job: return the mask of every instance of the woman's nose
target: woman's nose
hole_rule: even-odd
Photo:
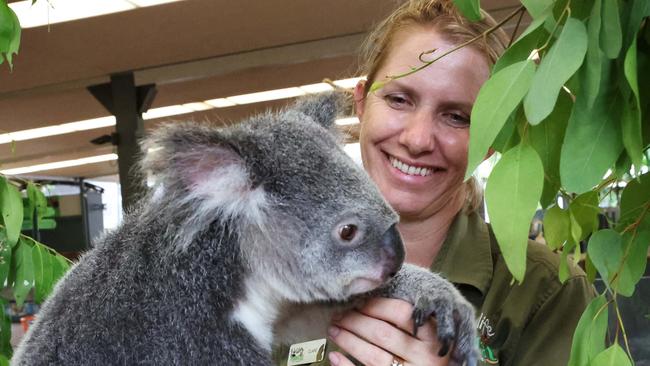
[[[399,142],[406,147],[409,152],[414,155],[418,155],[424,153],[433,151],[435,146],[434,139],[434,122],[430,114],[421,112],[415,113],[405,126],[405,127],[400,136]]]

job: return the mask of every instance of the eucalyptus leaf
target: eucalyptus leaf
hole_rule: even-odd
[[[6,230],[7,239],[12,246],[17,243],[22,225],[23,215],[23,207],[22,198],[19,191],[2,176],[0,176],[0,210],[2,222]]]
[[[516,129],[516,125],[521,122],[518,121],[520,112],[517,110],[510,115],[496,137],[492,144],[492,148],[496,151],[503,153],[513,147],[519,144],[520,140],[519,134]]]
[[[624,254],[623,239],[619,233],[611,229],[604,229],[593,233],[588,244],[588,252],[592,262],[602,277],[611,288],[616,289],[617,286],[612,286],[612,280],[619,269]]]
[[[42,303],[44,296],[43,285],[45,281],[44,277],[46,276],[45,273],[46,268],[51,269],[47,260],[47,254],[43,252],[39,246],[35,242],[32,251],[32,257],[34,272],[34,301],[37,303]],[[50,273],[50,282],[51,280],[51,271]]]
[[[15,277],[13,287],[13,293],[18,307],[22,307],[26,297],[29,292],[33,287],[34,283],[34,272],[32,254],[32,247],[27,239],[21,238],[18,244],[14,249],[14,255],[13,260],[15,263]]]
[[[605,56],[599,47],[601,26],[601,0],[596,0],[593,6],[591,14],[587,24],[588,44],[585,60],[581,69],[581,98],[586,98],[586,105],[590,108],[594,103],[599,93],[601,85],[601,79],[604,73],[608,74],[610,70],[609,65],[610,61]]]
[[[645,271],[647,263],[648,248],[650,244],[650,229],[648,230],[639,230],[628,232],[623,235],[624,250],[625,256],[621,272],[617,281],[617,286],[619,293],[624,296],[631,297],[634,293],[636,285],[639,282]]]
[[[552,249],[560,249],[568,239],[570,234],[570,222],[569,211],[562,209],[556,205],[554,205],[547,209],[544,215],[543,225],[544,229],[544,237],[548,246]]]
[[[632,364],[629,358],[619,344],[615,344],[595,356],[590,365],[593,366],[631,366]]]
[[[625,28],[623,34],[623,46],[629,46],[632,42],[636,40],[640,27],[644,17],[650,16],[650,1],[644,0],[631,0],[623,3],[623,19],[622,23]]]
[[[13,67],[12,59],[14,54],[17,54],[20,45],[21,29],[19,21],[16,15],[11,8],[7,5],[6,1],[0,1],[0,63],[1,65],[6,57],[10,67]]]
[[[541,17],[534,20],[512,45],[501,55],[493,67],[492,74],[495,74],[502,69],[515,63],[526,60],[534,49],[538,47],[548,34],[542,26],[547,18],[545,17]]]
[[[570,359],[568,365],[575,366],[587,366],[601,351],[605,349],[605,338],[607,330],[608,318],[607,299],[602,295],[593,299],[591,303],[586,308],[579,321],[573,336]]]
[[[641,167],[642,162],[643,150],[641,117],[637,71],[637,44],[633,41],[626,53],[624,64],[624,68],[625,80],[621,80],[624,103],[623,104],[623,112],[621,117],[622,135],[624,146],[633,163],[637,168]]]
[[[620,213],[619,225],[617,229],[621,231],[631,224],[637,221],[643,214],[645,218],[640,224],[641,228],[650,230],[650,172],[640,176],[636,179],[629,181],[621,194]]]
[[[573,101],[567,92],[561,92],[557,102],[553,111],[546,119],[536,126],[531,126],[529,136],[530,142],[541,158],[544,168],[544,186],[541,201],[542,207],[546,207],[553,203],[555,199],[560,186],[560,169],[559,171],[561,149],[570,112],[573,106]]]
[[[10,316],[5,312],[8,307],[8,302],[4,298],[0,298],[0,356],[4,356],[11,357],[12,353],[13,353],[11,345],[11,320]],[[8,361],[7,359],[5,365],[9,365]],[[0,365],[2,365],[1,361]]]
[[[473,22],[480,20],[482,17],[480,11],[480,5],[479,0],[452,0],[456,6],[460,11],[466,18]]]
[[[528,89],[533,76],[535,67],[532,60],[525,60],[507,67],[492,76],[481,88],[472,109],[472,122],[470,126],[470,138],[468,164],[465,179],[469,178],[475,169],[486,157],[488,150],[509,117],[513,113]]]
[[[593,283],[595,280],[597,274],[597,270],[588,254],[585,259],[585,272],[586,272],[589,283]]]
[[[555,4],[555,0],[522,0],[521,2],[526,8],[529,13],[533,18],[533,19],[537,19],[541,17],[546,17]]]
[[[11,267],[12,255],[12,246],[8,243],[5,231],[0,228],[0,289],[6,286],[7,281]]]
[[[603,51],[605,55],[611,59],[617,58],[618,55],[621,49],[622,41],[622,34],[618,4],[618,0],[602,0],[602,10],[601,8],[602,25],[600,33],[600,47]]]
[[[569,278],[570,272],[568,261],[568,255],[569,249],[565,248],[561,253],[560,262],[558,272],[558,277],[560,282],[563,283]]]
[[[490,221],[507,266],[515,279],[521,282],[524,278],[526,261],[526,253],[530,223],[535,213],[542,189],[543,179],[543,169],[541,161],[534,149],[528,145],[522,144],[507,151],[501,158],[492,171],[487,183],[485,195]]]
[[[529,122],[533,125],[538,124],[552,112],[560,90],[573,74],[578,70],[584,59],[587,48],[587,34],[584,24],[579,20],[572,18],[568,18],[560,35],[555,43],[542,59],[539,67],[533,78],[530,90],[524,99],[524,109]]]
[[[598,192],[590,191],[578,196],[570,203],[569,208],[570,213],[575,220],[572,225],[578,225],[580,229],[580,233],[577,237],[573,234],[573,238],[577,244],[598,228],[598,215],[600,211],[598,204],[599,203]]]
[[[619,123],[622,99],[615,88],[602,90],[592,108],[587,106],[585,99],[578,96],[568,123],[560,158],[560,173],[562,185],[570,192],[582,193],[590,190],[599,183],[609,168],[613,166],[623,149],[621,134]]]

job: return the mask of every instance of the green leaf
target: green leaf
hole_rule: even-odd
[[[22,306],[27,295],[34,285],[34,272],[32,254],[32,247],[26,239],[21,238],[18,244],[14,249],[15,274],[15,278],[13,286],[13,293],[18,307],[22,307]]]
[[[620,218],[617,230],[621,231],[631,224],[637,221],[644,214],[644,220],[640,221],[639,228],[650,230],[650,173],[646,173],[636,179],[629,181],[621,195],[620,212]]]
[[[480,5],[479,0],[452,0],[456,6],[465,17],[469,20],[473,22],[480,20],[482,17],[480,11]]]
[[[532,60],[526,60],[514,64],[503,69],[491,77],[480,90],[471,112],[472,120],[470,127],[470,138],[468,164],[466,175],[466,179],[470,176],[476,167],[484,160],[489,148],[527,91],[534,73],[534,64]]]
[[[641,167],[643,154],[642,129],[637,70],[637,46],[635,40],[631,45],[626,53],[624,64],[625,81],[621,80],[624,103],[623,104],[623,111],[621,119],[623,144],[634,165],[638,168]]]
[[[573,106],[573,101],[567,92],[561,92],[558,100],[553,111],[543,122],[536,126],[531,127],[529,136],[531,145],[535,148],[541,159],[544,167],[544,186],[541,201],[542,207],[548,207],[555,199],[560,186],[560,158],[561,150],[566,128],[568,117]]]
[[[589,283],[593,283],[595,280],[597,273],[597,271],[589,255],[587,255],[585,261],[585,272],[586,272]]]
[[[599,183],[609,168],[613,166],[623,149],[620,129],[618,123],[620,118],[621,102],[620,94],[614,90],[603,89],[591,109],[586,104],[585,99],[578,97],[569,120],[560,157],[560,173],[562,185],[569,191],[579,193],[590,190]]]
[[[21,29],[19,21],[16,15],[11,8],[7,5],[6,1],[0,1],[0,65],[4,60],[6,58],[11,68],[13,66],[12,61],[13,55],[17,53],[20,45]]]
[[[562,209],[556,205],[553,205],[545,212],[543,224],[544,230],[544,237],[548,246],[552,249],[560,249],[568,239],[570,234],[570,222],[569,211]]]
[[[546,17],[555,4],[555,0],[522,0],[521,2],[526,8],[529,13],[535,20],[541,17]]]
[[[521,35],[503,54],[497,61],[493,67],[492,74],[495,74],[502,69],[515,63],[528,59],[532,51],[540,45],[547,33],[542,26],[547,18],[545,16],[534,20]]]
[[[598,204],[599,200],[598,196],[598,192],[590,191],[578,196],[570,203],[569,208],[570,214],[573,218],[571,230],[574,241],[578,243],[598,228],[598,214],[600,211]]]
[[[8,285],[6,284],[11,266],[12,258],[12,246],[8,242],[5,231],[0,228],[0,288],[4,288]]]
[[[650,230],[645,230],[641,231],[629,232],[623,235],[624,251],[627,255],[617,282],[619,293],[624,296],[631,297],[634,293],[636,285],[642,277],[646,269],[648,248],[650,245]]]
[[[600,33],[600,47],[603,51],[605,55],[611,59],[617,58],[619,52],[620,52],[622,41],[622,34],[618,4],[618,0],[602,0],[601,16],[602,18],[602,27]]]
[[[540,65],[533,79],[529,92],[524,99],[524,107],[527,118],[532,125],[538,124],[552,112],[561,88],[578,69],[582,63],[587,49],[587,34],[584,24],[579,20],[572,18],[568,18],[561,33],[556,42],[551,48],[546,56],[542,58]]]
[[[503,154],[488,179],[485,195],[491,224],[507,265],[514,278],[521,282],[525,275],[526,253],[530,223],[535,213],[542,189],[543,179],[543,169],[541,161],[534,149],[528,145],[519,145]]]
[[[503,153],[513,147],[519,144],[520,140],[519,134],[516,130],[516,125],[521,122],[519,120],[520,117],[525,118],[523,115],[523,111],[519,112],[519,109],[509,116],[505,124],[501,129],[492,144],[492,148],[496,151]],[[523,123],[527,123],[525,120]]]
[[[650,2],[646,0],[631,0],[623,3],[622,19],[622,23],[626,28],[623,35],[623,45],[626,46],[630,45],[637,37],[642,22],[644,17],[650,16]]]
[[[559,280],[562,284],[563,283],[569,278],[570,273],[568,261],[568,254],[570,250],[569,248],[564,248],[561,253],[559,268],[558,273]]]
[[[619,233],[611,229],[604,229],[593,233],[589,241],[588,248],[589,255],[594,265],[602,277],[611,288],[615,289],[611,282],[615,274],[618,270],[623,257],[623,240]]]
[[[632,366],[630,359],[620,345],[615,344],[600,353],[595,357],[590,365],[593,366]]]
[[[593,6],[591,14],[587,24],[588,42],[588,46],[584,63],[580,73],[581,75],[581,98],[586,98],[586,104],[590,109],[599,94],[603,73],[608,74],[610,69],[608,66],[609,61],[599,47],[599,40],[601,24],[601,0],[596,0]]]
[[[65,274],[70,268],[70,264],[67,259],[60,255],[56,255],[52,260],[53,265],[52,268],[53,270],[52,281],[53,288],[56,284]]]
[[[2,222],[6,229],[7,239],[12,247],[18,240],[22,224],[23,216],[23,207],[22,198],[19,191],[4,178],[5,177],[0,176],[0,210]]]
[[[39,304],[43,302],[46,296],[50,293],[52,286],[52,277],[53,273],[52,266],[52,256],[49,251],[35,242],[32,251],[32,255],[34,266],[35,289],[34,294],[34,301]]]
[[[598,353],[605,349],[605,338],[607,330],[608,317],[607,301],[603,294],[593,299],[591,303],[586,308],[579,321],[573,336],[570,359],[568,365],[575,366],[586,366],[593,360]]]
[[[6,357],[6,361],[5,365],[9,365],[8,360],[11,357],[13,352],[10,341],[11,341],[11,319],[5,310],[8,306],[8,302],[4,298],[0,298],[0,356]],[[0,365],[3,365],[2,361],[0,361]]]

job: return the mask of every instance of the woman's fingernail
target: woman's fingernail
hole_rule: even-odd
[[[340,360],[338,355],[335,353],[330,352],[329,354],[328,352],[328,357],[331,365],[335,366],[338,365]]]
[[[340,328],[339,328],[335,326],[330,326],[328,329],[328,333],[331,338],[335,338],[340,332]]]

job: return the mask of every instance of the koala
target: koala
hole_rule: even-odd
[[[193,123],[175,123],[156,129],[142,143],[141,173],[152,173],[156,182],[126,216],[118,229],[106,234],[100,243],[82,257],[56,286],[11,360],[13,365],[207,365],[272,365],[271,347],[307,337],[324,338],[332,311],[350,307],[367,296],[385,296],[403,299],[414,304],[414,330],[435,315],[445,354],[453,341],[453,359],[475,365],[477,356],[473,308],[450,283],[438,275],[404,263],[404,247],[396,228],[398,217],[368,177],[341,149],[333,120],[344,103],[339,93],[327,93],[305,99],[275,113],[268,112],[231,126],[221,128]]]

